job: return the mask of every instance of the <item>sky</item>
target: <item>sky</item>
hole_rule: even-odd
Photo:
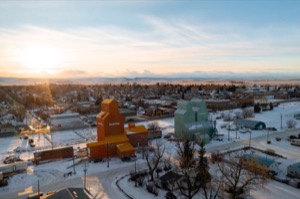
[[[0,77],[142,77],[175,75],[180,76],[180,74],[205,76],[209,74],[250,74],[254,75],[263,74],[278,76],[283,75],[300,76],[300,1],[292,0],[288,1],[272,0],[257,1],[253,0],[227,0],[223,1],[213,0],[181,0],[147,0],[110,0],[42,1],[11,1],[1,0],[0,5]]]

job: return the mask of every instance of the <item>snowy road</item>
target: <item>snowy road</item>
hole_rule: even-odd
[[[109,168],[108,170],[91,173],[88,173],[87,188],[91,188],[94,186],[98,186],[97,191],[98,191],[97,198],[126,198],[117,188],[115,183],[117,178],[127,174],[134,169],[134,161],[131,165],[120,165],[116,168]],[[71,178],[63,179],[65,178],[55,179],[53,178],[55,173],[52,172],[53,176],[52,179],[40,184],[40,191],[44,192],[44,193],[52,191],[61,189],[63,187],[83,187],[83,176],[72,176]],[[249,146],[249,139],[244,139],[242,140],[238,140],[234,142],[225,143],[221,143],[221,141],[219,145],[207,145],[206,148],[207,152],[221,151],[234,148],[238,148],[242,146]],[[8,199],[13,198],[24,198],[17,195],[20,193],[25,192],[24,188],[17,187],[14,189],[0,192],[0,198],[6,198]],[[285,132],[273,132],[269,134],[269,139],[273,139],[277,137],[287,137],[290,135],[296,135],[299,133],[299,129],[296,129]],[[267,135],[261,135],[251,139],[251,145],[257,145],[266,144],[267,139]],[[30,184],[32,185],[26,188],[30,188],[32,192],[37,192],[37,185]],[[137,165],[138,169],[146,168],[146,163],[138,163]],[[42,178],[48,175],[43,175],[43,171],[40,169],[39,173]],[[93,181],[89,181],[89,178],[93,178]],[[61,174],[57,175],[61,177]]]
[[[249,134],[249,139],[245,139],[227,143],[226,144],[214,145],[209,146],[209,145],[205,147],[208,152],[214,152],[224,150],[232,149],[238,147],[245,146],[249,146],[249,142],[250,136]],[[291,135],[298,135],[296,134],[300,133],[300,129],[295,129],[291,130],[282,132],[281,131],[277,132],[273,132],[269,134],[269,140],[273,139],[277,137],[281,138],[285,138]],[[251,145],[260,141],[266,140],[264,141],[267,142],[267,135],[259,135],[261,136],[252,137],[251,140]]]
[[[126,198],[118,189],[115,183],[117,178],[129,173],[133,168],[133,164],[128,166],[111,169],[107,171],[103,171],[91,174],[87,176],[87,189],[91,188],[91,187],[95,186],[95,180],[89,182],[89,178],[95,177],[98,178],[96,181],[98,184],[98,189],[97,198]],[[57,181],[52,182],[46,185],[40,185],[40,191],[45,193],[50,192],[54,190],[59,190],[65,187],[83,187],[84,178],[82,176],[74,177],[73,178]],[[24,198],[28,195],[25,194],[22,196],[18,194],[23,193],[26,191],[20,188],[14,190],[10,192],[4,192],[0,193],[0,198],[11,199]],[[37,192],[37,184],[30,187],[30,192]],[[141,163],[136,166],[140,169],[146,168],[146,163]]]

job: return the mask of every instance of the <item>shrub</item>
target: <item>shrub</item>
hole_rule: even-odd
[[[289,119],[291,120],[287,120],[286,124],[288,129],[295,128],[297,123],[295,120]]]
[[[265,153],[269,155],[274,155],[272,156],[276,155],[276,153],[273,149],[267,149],[266,148]]]
[[[212,163],[217,162],[219,162],[223,160],[223,158],[221,154],[217,153],[212,153],[211,155],[211,159]]]

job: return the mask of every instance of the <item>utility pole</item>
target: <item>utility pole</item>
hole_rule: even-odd
[[[87,167],[87,163],[84,164],[84,170],[83,168],[84,174],[84,189],[86,189],[86,177]]]
[[[50,125],[52,124],[49,124],[49,130],[51,138],[51,143],[52,149],[53,151],[53,137]]]
[[[237,117],[235,117],[235,121],[236,133],[236,140],[237,138]]]
[[[282,128],[282,112],[281,114],[281,130]]]
[[[73,153],[73,174],[75,175],[76,174],[75,165],[75,158]]]
[[[135,160],[135,187],[137,187],[137,183],[136,174],[136,158]]]
[[[40,193],[39,182],[39,178],[38,181],[38,192],[37,190],[38,195],[38,199],[40,199]]]
[[[250,136],[249,143],[249,147],[251,147],[251,137],[252,131],[250,131]]]
[[[106,145],[107,159],[107,168],[109,168],[109,157],[108,146],[108,142]]]
[[[228,142],[230,139],[230,124],[228,124]]]

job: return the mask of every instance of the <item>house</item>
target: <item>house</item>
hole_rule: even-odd
[[[78,199],[76,198],[85,199],[90,199],[89,195],[85,192],[83,188],[65,188],[61,190],[53,193],[53,194],[50,195],[43,198],[52,199]]]
[[[264,122],[260,121],[251,120],[247,119],[238,119],[236,122],[237,126],[247,128],[254,130],[259,130],[264,129],[266,128],[266,124]]]
[[[300,113],[296,113],[295,115],[294,113],[294,118],[298,120],[300,120]]]
[[[159,186],[164,189],[169,190],[173,190],[178,188],[177,182],[182,178],[182,175],[179,174],[174,172],[175,171],[170,171],[168,172],[159,178],[158,182],[158,186]]]
[[[287,169],[287,176],[291,177],[300,178],[300,162],[296,163],[293,164],[288,166]]]
[[[206,104],[207,108],[213,111],[221,110],[230,109],[232,106],[232,102],[230,100],[226,99],[216,99],[218,100],[212,99],[208,99],[210,100],[206,100]]]
[[[249,163],[251,162],[256,163],[260,165],[262,169],[265,168],[267,170],[271,169],[269,168],[273,168],[275,167],[271,165],[274,165],[276,162],[272,158],[260,156],[260,155],[251,154],[247,154],[243,156],[245,158],[243,159],[249,162]]]

